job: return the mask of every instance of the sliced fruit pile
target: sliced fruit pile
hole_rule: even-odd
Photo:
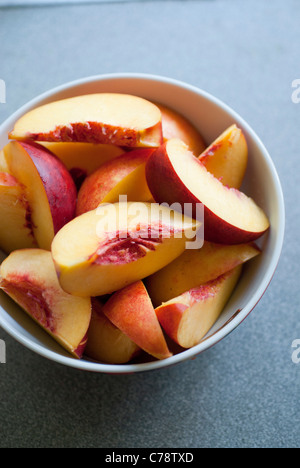
[[[238,283],[244,265],[262,253],[254,242],[269,230],[268,217],[255,201],[240,191],[248,163],[248,147],[243,131],[234,124],[207,147],[199,131],[184,117],[173,110],[133,95],[101,93],[60,100],[34,109],[18,120],[9,136],[10,141],[0,153],[0,247],[7,255],[0,268],[0,287],[75,358],[87,357],[100,362],[120,364],[135,360],[164,359],[200,343],[219,317]],[[204,243],[192,249],[187,247],[200,231],[204,220]],[[199,219],[197,208],[201,204],[204,219]],[[190,208],[189,217],[184,213],[187,204]]]

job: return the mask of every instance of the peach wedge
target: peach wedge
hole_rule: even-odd
[[[193,124],[185,117],[174,110],[161,104],[157,104],[162,114],[162,118],[163,138],[165,142],[171,139],[176,138],[181,139],[189,148],[195,156],[198,156],[205,150],[206,146],[204,142],[203,137]]]
[[[207,170],[217,178],[226,186],[238,189],[241,187],[247,167],[248,159],[248,148],[245,136],[241,129],[234,125],[233,125],[224,132],[199,156],[199,160],[203,163]]]
[[[111,364],[123,364],[129,362],[141,353],[141,348],[135,343],[106,317],[103,312],[103,304],[100,298],[92,298],[92,315],[87,337],[87,342],[85,350],[85,355],[90,358],[98,362],[103,362]]]
[[[62,290],[58,281],[53,261],[50,252],[39,249],[25,249],[11,253],[1,265],[0,272],[0,288],[8,295],[33,319],[62,346],[76,358],[81,358],[86,344],[87,333],[91,317],[91,300],[87,298],[80,298],[69,295]]]
[[[102,203],[118,203],[120,195],[126,195],[128,201],[149,201],[152,197],[146,181],[145,170],[146,163],[154,149],[143,148],[130,151],[106,163],[88,177],[83,184],[78,194],[77,209],[77,216],[95,209]]]
[[[3,150],[1,150],[0,153],[0,172],[5,173],[9,173],[8,165],[7,165]]]
[[[117,146],[112,145],[85,143],[78,143],[74,142],[66,143],[59,143],[40,142],[41,145],[45,147],[58,157],[64,164],[71,174],[78,189],[81,187],[83,181],[91,174],[105,163],[119,156],[124,153],[123,149]]]
[[[245,263],[258,256],[261,252],[259,248],[253,243],[233,245],[225,245],[205,242],[202,248],[197,250],[187,250],[179,257],[165,267],[149,277],[144,281],[155,308],[175,297],[176,297],[191,289],[215,279],[240,265]]]
[[[183,207],[189,203],[193,208],[193,216],[196,217],[196,209],[198,204],[204,205],[204,218],[205,240],[217,243],[228,244],[235,244],[251,242],[262,236],[269,228],[269,221],[263,210],[256,204],[254,200],[237,189],[225,187],[219,180],[209,173],[203,164],[193,155],[182,141],[177,139],[172,139],[153,152],[146,165],[146,177],[149,188],[156,202],[169,204],[178,203]]]
[[[41,106],[27,113],[17,121],[13,130],[9,135],[11,139],[56,142],[73,142],[109,144],[128,147],[158,147],[162,142],[162,130],[161,113],[157,106],[142,98],[126,94],[110,93],[98,93],[78,96],[57,101]]]
[[[68,222],[73,219],[75,215],[77,196],[77,191],[73,179],[61,161],[56,158],[52,153],[38,144],[34,143],[12,141],[4,149],[5,158],[10,172],[18,181],[24,187],[26,199],[29,205],[30,215],[30,226],[39,247],[46,250],[50,250],[52,241],[56,233]]]
[[[94,297],[109,294],[149,275],[160,269],[182,254],[185,249],[187,240],[195,237],[200,224],[192,219],[173,211],[166,207],[155,204],[136,202],[124,202],[112,204],[101,204],[98,209],[86,213],[76,218],[61,229],[54,239],[52,246],[52,252],[60,282],[63,289],[68,293],[80,296],[90,296]]]
[[[237,284],[241,274],[242,266],[239,266],[220,277],[212,281],[198,287],[192,289],[156,308],[156,313],[159,321],[162,327],[168,336],[179,345],[184,348],[190,348],[198,344],[208,332],[215,323],[219,317],[232,294]]]
[[[158,359],[166,359],[172,355],[168,348],[165,338],[154,309],[146,289],[142,281],[138,281],[114,293],[104,306],[103,311],[107,318],[142,349],[149,354]]]
[[[30,207],[26,199],[24,188],[12,175],[5,173],[0,173],[0,247],[4,252],[8,254],[16,250],[26,248],[37,247],[37,245],[32,228]]]
[[[58,157],[62,161],[69,171],[74,171],[75,169],[82,170],[88,176],[106,162],[111,160],[119,156],[124,153],[124,150],[120,147],[108,144],[102,144],[82,143],[70,142],[62,143],[40,142],[41,145],[45,147]]]

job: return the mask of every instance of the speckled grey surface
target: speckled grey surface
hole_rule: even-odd
[[[285,195],[287,215],[286,239],[279,267],[267,292],[252,314],[237,330],[216,346],[192,361],[155,373],[124,376],[111,376],[85,373],[53,363],[27,350],[0,329],[0,338],[6,342],[7,363],[0,365],[0,447],[100,447],[117,448],[140,447],[154,448],[229,447],[299,447],[299,409],[300,365],[292,363],[292,341],[300,339],[299,242],[300,105],[292,102],[292,81],[300,77],[299,60],[299,43],[300,5],[299,0],[222,0],[192,1],[184,0],[180,2],[165,1],[99,4],[0,10],[0,76],[7,84],[6,104],[0,104],[0,122],[36,95],[65,82],[90,75],[123,71],[146,72],[173,77],[203,88],[229,104],[246,119],[264,141],[276,165]]]

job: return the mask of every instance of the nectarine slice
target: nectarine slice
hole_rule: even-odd
[[[64,164],[71,174],[78,188],[80,187],[85,178],[95,171],[105,163],[119,156],[124,153],[123,149],[117,146],[112,145],[83,143],[57,143],[41,142],[41,144],[57,156]]]
[[[154,149],[143,148],[130,151],[106,163],[88,177],[84,182],[78,194],[77,209],[77,215],[96,209],[102,203],[118,203],[120,195],[126,195],[128,201],[149,201],[152,197],[146,181],[145,170],[146,163]]]
[[[167,335],[183,348],[190,348],[198,344],[208,332],[215,323],[219,317],[232,294],[237,284],[241,274],[242,266],[239,266],[220,277],[212,281],[198,287],[194,288],[156,308],[156,314],[161,325]]]
[[[158,359],[166,359],[172,355],[168,348],[166,341],[152,304],[146,289],[142,281],[138,281],[114,293],[111,297],[105,304],[103,308],[103,312],[110,321],[127,335],[141,348],[149,354]]]
[[[52,246],[52,252],[62,288],[71,294],[82,296],[101,296],[109,294],[153,273],[169,263],[182,253],[186,247],[187,239],[193,239],[201,224],[166,207],[155,204],[136,202],[122,202],[114,204],[101,204],[97,210],[88,212],[76,218],[61,229],[55,237]]]
[[[92,298],[92,315],[87,337],[87,342],[85,350],[85,355],[94,360],[112,364],[123,364],[127,363],[139,355],[142,351],[140,347],[135,343],[124,333],[111,322],[103,313],[103,304],[100,298]]]
[[[176,138],[181,139],[189,148],[195,156],[199,156],[206,148],[203,137],[197,129],[187,118],[176,111],[175,110],[161,104],[157,104],[162,114],[162,119],[163,137],[165,141]]]
[[[187,250],[179,257],[165,267],[144,280],[149,294],[155,307],[157,307],[173,298],[178,296],[191,289],[215,279],[238,266],[247,262],[259,255],[261,251],[255,244],[251,243],[247,244],[229,245],[225,245],[205,242],[202,248],[197,250]]]
[[[0,172],[5,173],[9,173],[9,169],[5,159],[4,152],[2,149],[0,152]]]
[[[81,358],[86,344],[87,333],[91,317],[91,300],[87,298],[80,298],[69,295],[62,290],[58,281],[51,253],[40,249],[25,249],[11,253],[1,265],[0,272],[0,288],[7,294],[32,318],[48,333],[69,352],[76,358]]]
[[[190,203],[194,211],[194,216],[197,216],[196,211],[197,204],[204,204],[204,218],[205,240],[218,243],[229,244],[247,243],[255,240],[262,236],[269,228],[269,221],[263,210],[255,203],[253,199],[236,189],[225,187],[219,180],[209,173],[203,164],[191,153],[186,145],[181,140],[173,139],[165,143],[152,154],[146,164],[146,178],[151,192],[156,202],[161,203],[165,202],[171,205],[176,202],[183,206]]]
[[[32,227],[30,208],[25,193],[24,188],[12,175],[5,173],[0,173],[0,247],[4,252],[8,254],[15,250],[34,247],[38,247],[37,246]]]
[[[242,130],[235,125],[233,125],[224,132],[199,156],[199,160],[203,163],[207,170],[223,183],[223,185],[239,189],[241,186],[246,172],[248,160],[248,147],[246,139]]]
[[[97,93],[69,98],[43,105],[27,113],[16,122],[14,129],[9,135],[11,139],[56,142],[77,142],[111,144],[119,146],[132,147],[144,146],[149,147],[158,147],[162,142],[162,132],[161,113],[157,106],[142,98],[132,95],[113,93]]]
[[[70,174],[61,161],[45,148],[36,143],[20,142],[12,141],[4,149],[4,154],[9,170],[24,187],[26,199],[29,205],[31,216],[32,229],[36,240],[40,248],[47,250],[51,250],[51,244],[55,234],[68,222],[74,218],[75,214],[77,198],[77,191],[73,180]]]

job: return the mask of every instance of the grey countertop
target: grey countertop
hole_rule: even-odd
[[[65,82],[91,75],[114,72],[142,72],[169,76],[200,87],[222,99],[244,117],[263,140],[273,159],[283,186],[287,213],[286,237],[281,260],[273,280],[264,297],[246,321],[227,338],[195,359],[165,370],[138,375],[112,376],[82,372],[53,363],[25,348],[0,329],[0,338],[6,343],[6,364],[0,364],[0,447],[104,447],[108,448],[277,447],[299,447],[300,365],[292,361],[292,342],[300,337],[299,247],[300,157],[300,104],[292,100],[292,82],[299,78],[300,4],[298,0],[245,0],[167,1],[163,0],[91,4],[0,9],[0,78],[6,82],[6,104],[0,104],[0,122],[36,95]]]

